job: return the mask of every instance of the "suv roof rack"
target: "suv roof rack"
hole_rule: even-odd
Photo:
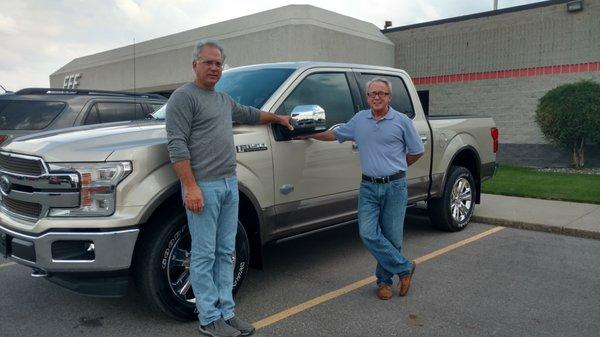
[[[167,99],[163,96],[158,94],[144,93],[136,93],[121,91],[94,90],[92,89],[74,89],[52,88],[26,88],[18,91],[14,94],[21,95],[89,95],[112,96],[135,97],[148,98]]]

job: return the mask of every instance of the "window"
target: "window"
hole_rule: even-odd
[[[318,73],[310,75],[303,80],[286,99],[278,110],[279,114],[290,115],[295,106],[302,105],[318,105],[325,110],[327,124],[327,128],[337,124],[346,122],[355,114],[354,105],[345,73]]]
[[[141,104],[137,103],[107,102],[100,102],[93,105],[85,120],[84,125],[93,124],[115,122],[133,120],[143,118],[145,117]]]
[[[249,69],[243,68],[239,70],[235,69],[224,72],[220,80],[215,87],[215,91],[225,92],[240,104],[254,107],[260,109],[263,105],[290,75],[295,69],[283,68]]]
[[[417,92],[425,115],[428,116],[429,114],[429,90],[423,90]]]
[[[63,109],[65,108],[66,104],[62,102],[34,101],[16,100],[2,100],[0,103],[0,129],[5,130],[40,130],[46,128]]]
[[[387,75],[369,74],[362,73],[360,76],[361,79],[360,84],[364,102],[367,102],[366,91],[366,84],[372,79],[376,77],[382,77],[390,81],[392,85],[392,100],[390,104],[392,108],[407,115],[408,117],[413,118],[414,116],[414,110],[411,99],[403,80],[400,77]]]
[[[153,113],[160,109],[164,104],[165,103],[149,103],[149,106],[151,110],[151,113]]]

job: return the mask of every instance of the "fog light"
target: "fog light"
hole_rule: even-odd
[[[91,241],[82,241],[70,240],[68,241],[56,241],[52,243],[52,256],[53,260],[74,261],[93,261],[95,258],[95,244]]]

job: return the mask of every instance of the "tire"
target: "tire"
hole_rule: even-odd
[[[197,319],[197,311],[195,305],[195,297],[189,281],[189,252],[191,244],[186,215],[183,210],[168,216],[156,217],[146,224],[140,235],[140,243],[136,251],[136,256],[134,268],[134,278],[137,288],[148,303],[155,309],[160,311],[177,320],[188,321]],[[235,296],[248,272],[250,256],[249,240],[243,225],[239,220],[236,238],[233,293]],[[178,295],[177,290],[181,290]]]
[[[476,187],[474,179],[470,171],[462,166],[451,166],[446,180],[441,198],[432,199],[428,201],[428,211],[431,222],[440,229],[451,232],[461,231],[467,226],[474,211],[475,205],[474,198],[476,194]],[[454,192],[459,190],[460,193]]]

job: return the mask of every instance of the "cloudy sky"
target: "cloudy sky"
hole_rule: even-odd
[[[248,1],[230,0],[212,1],[200,0],[0,0],[0,85],[13,91],[26,87],[49,87],[49,75],[73,59],[83,56],[131,44],[134,39],[139,42],[290,4],[309,4],[369,22],[381,28],[385,20],[391,20],[394,27],[492,10],[494,0],[309,0],[295,1],[257,0]],[[540,0],[499,0],[499,8],[503,8],[532,3]]]

